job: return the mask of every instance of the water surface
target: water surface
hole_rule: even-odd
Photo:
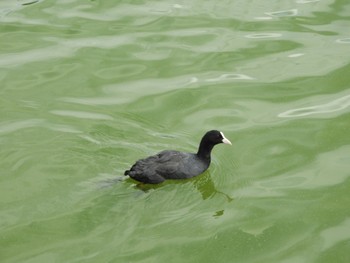
[[[350,33],[349,3],[340,0],[250,1],[103,1],[61,0],[17,1],[4,0],[0,4],[0,78],[1,82],[0,97],[0,262],[260,262],[309,263],[350,262],[350,213],[349,207],[350,167],[350,74]],[[123,176],[123,172],[136,160],[164,149],[195,151],[202,135],[209,129],[220,129],[233,143],[233,147],[219,146],[215,148],[211,168],[202,175],[187,181],[167,182],[158,186],[138,187],[134,181]]]

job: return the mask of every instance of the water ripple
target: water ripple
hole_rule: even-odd
[[[123,78],[131,78],[129,77],[140,75],[147,70],[147,66],[140,64],[132,63],[128,63],[130,64],[124,64],[116,66],[112,66],[104,68],[98,70],[93,74],[103,79],[115,79],[117,75],[118,76],[123,76]]]
[[[332,151],[320,154],[316,160],[308,166],[304,166],[288,173],[262,180],[256,181],[246,188],[240,189],[236,194],[253,197],[265,196],[263,197],[282,196],[287,195],[287,189],[311,189],[324,188],[340,184],[346,181],[350,176],[348,172],[350,169],[350,146],[344,146]]]
[[[289,58],[293,58],[300,57],[306,54],[300,53],[294,53],[296,54],[292,54],[288,55]]]
[[[30,1],[23,3],[22,2],[22,6],[26,6],[34,4],[39,2],[39,0],[32,0],[34,1]]]
[[[131,81],[130,82],[108,85],[103,88],[104,92],[110,96],[113,95],[118,95],[119,100],[124,100],[123,97],[125,97],[125,101],[135,100],[146,95],[153,95],[158,94],[165,93],[172,90],[178,90],[184,88],[197,88],[199,84],[201,87],[215,83],[226,83],[240,81],[246,81],[253,80],[254,78],[245,74],[234,73],[210,72],[205,72],[203,73],[199,73],[195,75],[181,75],[170,78],[163,79],[159,78],[155,78]],[[68,100],[73,101],[70,97]]]
[[[111,120],[113,119],[111,116],[104,114],[95,113],[79,111],[61,110],[52,110],[51,113],[57,115],[69,117],[73,117],[82,119],[86,119],[105,120]]]
[[[114,105],[121,104],[127,102],[127,100],[119,97],[93,97],[89,98],[62,98],[59,100],[66,102],[78,104],[95,106],[96,105]]]
[[[45,127],[51,130],[56,131],[67,133],[80,133],[83,132],[75,128],[68,125],[56,124],[54,124],[50,123],[52,124],[47,124]]]
[[[87,47],[110,48],[116,47],[125,44],[132,42],[133,38],[129,36],[107,37],[99,36],[101,37],[88,38],[84,38],[69,40],[57,38],[49,37],[48,36],[45,40],[49,42],[56,42],[57,44],[46,47],[35,49],[30,50],[12,54],[4,54],[0,56],[0,66],[5,67],[22,65],[28,63],[35,62],[57,58],[68,57],[72,56],[76,51],[82,48]]]
[[[213,78],[207,79],[204,81],[211,82],[216,82],[235,80],[249,80],[253,79],[253,78],[243,74],[222,74],[222,75],[216,78]]]
[[[264,14],[274,17],[284,17],[297,16],[298,12],[298,10],[296,9],[292,9],[290,10],[284,10],[273,12],[267,12]]]
[[[343,110],[350,106],[350,95],[348,95],[341,98],[332,101],[328,103],[319,105],[301,108],[289,110],[278,114],[278,117],[286,118],[297,117],[302,117],[315,114],[331,113]]]
[[[45,121],[42,119],[30,119],[28,120],[18,121],[9,123],[7,122],[1,123],[0,126],[0,133],[9,133],[26,128],[29,128],[38,126],[38,125],[43,123]]]
[[[342,44],[350,44],[350,38],[345,38],[341,39],[337,39],[336,42]]]
[[[304,4],[318,2],[321,0],[297,0],[296,3],[300,4]]]
[[[336,226],[331,227],[322,231],[320,235],[324,241],[323,246],[323,250],[326,250],[337,245],[339,243],[343,241],[349,241],[350,239],[350,231],[349,233],[350,225],[350,218],[348,218],[340,224]]]
[[[245,36],[247,38],[257,39],[272,38],[277,38],[282,36],[282,34],[278,33],[258,33],[254,34],[250,34]]]

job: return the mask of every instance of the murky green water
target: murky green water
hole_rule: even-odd
[[[325,0],[269,1],[110,1],[62,0],[58,1],[2,0],[0,4],[0,172],[0,262],[248,262],[319,263],[350,262],[350,178],[350,15],[350,2]],[[202,134],[209,129],[220,129],[233,143],[233,147],[219,145],[214,150],[213,162],[208,172],[192,180],[170,182],[141,191],[131,179],[124,180],[123,172],[136,160],[164,149],[195,151]]]

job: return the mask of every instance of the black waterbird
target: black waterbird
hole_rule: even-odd
[[[130,169],[125,171],[124,175],[128,175],[135,180],[144,183],[153,184],[157,184],[169,179],[184,179],[193,177],[203,173],[209,167],[211,160],[211,152],[214,146],[221,143],[232,145],[230,141],[226,138],[222,132],[215,130],[211,130],[206,133],[201,140],[197,153],[189,153],[170,150],[166,150],[152,156],[146,157],[148,158],[138,160]]]

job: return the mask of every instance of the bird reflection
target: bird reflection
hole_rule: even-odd
[[[202,176],[196,178],[196,180],[193,180],[193,184],[201,194],[203,200],[205,200],[209,198],[211,198],[217,194],[221,194],[225,196],[228,202],[230,202],[234,199],[225,193],[218,190],[217,189],[215,186],[214,182],[213,182],[209,172],[207,172],[202,175]]]
[[[201,195],[202,199],[205,200],[213,197],[217,194],[220,194],[225,196],[228,202],[230,202],[234,199],[225,193],[218,190],[215,186],[214,182],[213,182],[209,172],[206,172],[200,176],[193,178],[188,180],[188,183],[192,183],[194,187],[198,190]],[[179,184],[184,182],[183,180],[175,181],[173,181],[169,180],[165,182],[160,184],[147,184],[139,183],[135,185],[135,189],[136,188],[143,191],[144,192],[149,192],[150,190],[154,190],[168,184]],[[131,179],[127,179],[127,181],[134,181]]]

